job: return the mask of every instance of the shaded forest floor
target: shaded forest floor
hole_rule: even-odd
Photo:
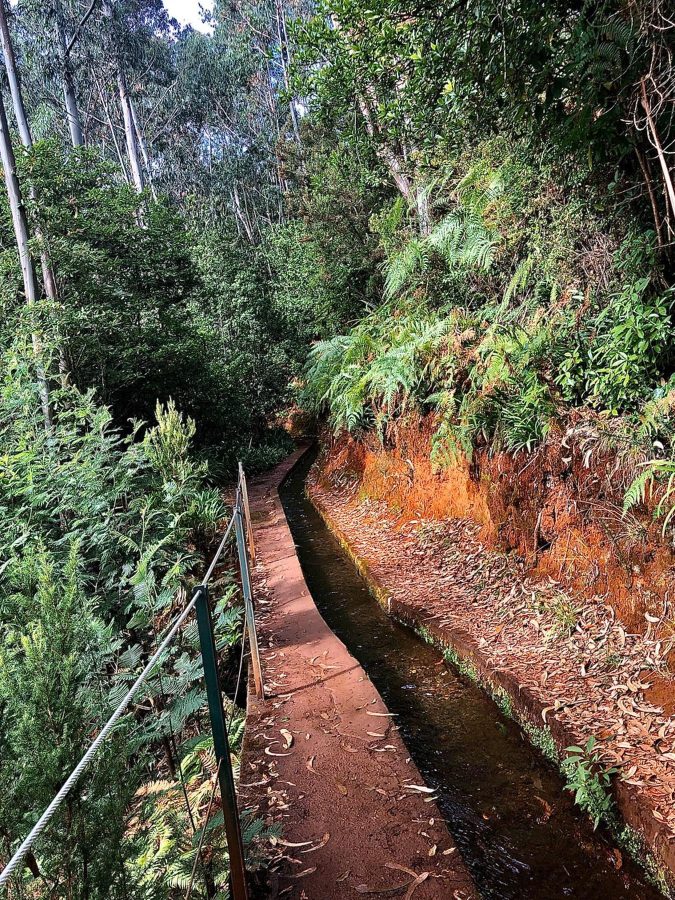
[[[620,769],[613,788],[624,820],[644,835],[660,866],[675,871],[675,715],[664,698],[672,697],[672,686],[660,643],[649,624],[644,635],[630,633],[601,598],[578,600],[552,579],[532,579],[517,557],[487,549],[479,539],[479,525],[460,519],[433,521],[415,520],[403,523],[385,503],[366,498],[357,479],[338,474],[324,479],[315,467],[310,478],[310,496],[393,615],[415,626],[427,638],[452,649],[451,654],[465,672],[483,682],[541,744],[552,738],[560,754],[570,744],[583,744],[594,735],[603,763]]]

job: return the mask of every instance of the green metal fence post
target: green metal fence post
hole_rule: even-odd
[[[248,900],[244,854],[230,754],[230,750],[225,721],[218,670],[215,641],[208,597],[208,588],[203,585],[198,588],[199,594],[196,605],[199,635],[216,760],[220,764],[218,776],[230,862],[230,875],[233,900]]]

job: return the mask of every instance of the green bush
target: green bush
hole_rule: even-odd
[[[565,748],[568,755],[561,765],[561,769],[567,780],[566,789],[574,794],[574,802],[589,815],[596,830],[601,821],[613,825],[616,815],[614,803],[609,791],[612,776],[619,771],[613,767],[607,768],[603,767],[598,753],[595,749],[596,740],[592,735],[583,747],[573,746]]]
[[[564,396],[570,400],[577,399],[615,414],[633,410],[646,403],[655,390],[669,354],[671,331],[672,290],[654,296],[649,276],[626,285],[604,305],[586,325],[583,334],[574,335],[572,347],[565,354],[556,379],[561,386]]]
[[[224,509],[218,492],[205,486],[206,467],[191,458],[195,425],[172,405],[157,407],[157,424],[124,436],[115,428],[109,411],[70,385],[52,393],[56,415],[51,433],[44,428],[30,361],[30,343],[19,340],[3,356],[0,390],[0,554],[3,575],[0,581],[0,775],[8,786],[0,802],[2,854],[7,857],[54,796],[157,642],[157,631],[178,609],[187,577],[200,558],[194,542],[209,540]],[[180,647],[173,647],[160,676],[149,679],[147,690],[151,704],[166,712],[164,717],[149,716],[140,727],[131,714],[125,718],[39,843],[39,866],[56,886],[49,896],[125,897],[133,886],[126,863],[141,850],[145,835],[139,833],[129,846],[128,821],[136,793],[171,728],[180,758],[182,730],[192,729],[205,704],[196,636],[186,633]],[[232,603],[216,617],[218,641],[222,651],[238,638],[241,616]],[[209,783],[211,773],[202,773],[202,782]]]

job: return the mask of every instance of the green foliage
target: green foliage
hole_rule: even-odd
[[[616,214],[612,226],[582,199],[580,188],[557,163],[541,162],[537,168],[527,145],[494,137],[463,154],[445,176],[435,178],[426,189],[430,208],[438,220],[421,236],[412,213],[399,199],[371,218],[385,256],[385,295],[393,299],[361,322],[350,335],[317,344],[310,355],[305,398],[314,411],[329,410],[335,427],[356,431],[374,427],[382,436],[388,423],[412,411],[437,413],[432,460],[441,467],[481,446],[512,452],[530,451],[547,437],[552,422],[572,403],[585,403],[615,415],[628,413],[651,401],[639,432],[646,439],[664,425],[670,408],[653,393],[670,360],[671,291],[659,290],[654,275],[653,241],[648,234],[627,231],[619,246],[616,235],[623,226]],[[444,337],[418,350],[428,326]],[[561,194],[555,179],[562,180],[568,194]]]
[[[58,292],[27,309],[8,205],[0,201],[0,637],[4,677],[0,699],[0,765],[13,775],[0,836],[4,855],[37,814],[32,798],[63,776],[69,758],[147,658],[224,510],[209,478],[230,476],[238,458],[250,469],[269,466],[290,448],[278,424],[299,389],[307,407],[357,435],[372,429],[386,444],[407,415],[434,416],[433,459],[439,466],[483,448],[528,454],[577,406],[593,408],[608,430],[659,457],[630,489],[625,508],[653,496],[668,527],[673,484],[672,279],[660,168],[648,133],[672,146],[672,33],[662,12],[639,1],[629,17],[617,2],[569,4],[514,0],[469,5],[448,1],[411,11],[397,0],[323,0],[317,5],[216,0],[210,35],[179,27],[156,0],[95,4],[81,28],[82,4],[61,0],[62,25],[74,39],[69,68],[59,57],[58,22],[50,5],[28,1],[12,6],[10,23],[36,146],[16,154],[33,255],[52,265]],[[213,763],[197,732],[204,701],[196,664],[196,633],[188,627],[148,692],[153,715],[124,723],[107,766],[114,789],[105,795],[95,777],[90,799],[57,826],[68,853],[46,844],[40,863],[60,876],[54,895],[166,897],[185,887],[195,848],[171,765],[184,774],[197,803],[204,798]],[[133,148],[123,145],[116,88],[126,79],[147,188],[139,192],[128,183]],[[61,95],[68,74],[84,112],[87,149],[69,147],[67,121],[48,99]],[[225,655],[240,633],[233,581],[225,576],[218,608],[218,647]],[[573,776],[593,802],[597,761],[588,747]],[[44,368],[54,426],[45,431],[36,382]],[[34,722],[26,719],[11,692],[12,681],[26,685]],[[24,776],[16,754],[33,739],[37,751]],[[225,888],[223,854],[211,873],[211,892]],[[38,732],[46,713],[61,730],[48,740]],[[221,835],[217,815],[207,827],[216,849]],[[569,610],[549,611],[564,632]],[[643,119],[645,84],[654,125]],[[123,837],[130,810],[144,812]],[[193,458],[194,441],[211,468]]]
[[[188,457],[188,453],[196,432],[195,422],[189,418],[186,423],[171,399],[165,410],[158,401],[155,412],[157,425],[145,435],[143,446],[149,462],[165,483],[175,483],[179,488],[194,487],[201,473],[195,472]]]
[[[305,348],[313,339],[330,337],[360,310],[354,295],[356,286],[352,283],[353,273],[346,260],[327,260],[324,238],[309,231],[303,222],[292,222],[271,228],[266,235],[264,252],[273,272],[271,291],[271,310],[275,320],[297,347]]]
[[[0,769],[5,784],[1,806],[4,840],[23,836],[50,801],[81,756],[93,732],[109,712],[106,694],[101,690],[119,644],[112,628],[98,617],[93,602],[84,591],[77,543],[70,543],[61,568],[42,545],[24,555],[20,569],[16,564],[10,580],[15,591],[2,601],[3,625],[0,637],[0,709],[2,713],[2,761]],[[78,785],[40,843],[39,860],[53,882],[52,897],[86,896],[103,884],[109,885],[110,896],[122,896],[124,857],[122,851],[126,805],[131,801],[133,780],[125,762],[125,729],[121,729],[106,746],[85,783]]]
[[[147,205],[93,150],[67,154],[53,141],[39,144],[21,158],[23,178],[30,179],[39,200],[27,204],[32,224],[49,236],[50,259],[59,279],[58,305],[43,300],[36,312],[55,358],[58,353],[73,382],[84,392],[93,388],[99,401],[109,406],[117,424],[125,428],[129,419],[151,419],[158,400],[164,403],[171,399],[195,421],[197,443],[218,456],[221,469],[231,472],[246,448],[280,444],[271,432],[275,415],[290,401],[290,381],[301,366],[301,357],[315,327],[330,331],[341,319],[334,314],[345,293],[325,292],[325,302],[319,307],[314,296],[306,306],[307,323],[293,305],[288,285],[305,281],[311,264],[271,286],[268,269],[276,232],[269,230],[269,246],[250,248],[227,220],[206,229],[200,222],[190,231],[184,218],[163,199]],[[30,327],[18,290],[20,275],[16,253],[7,249],[0,257],[0,334],[6,347],[16,332]],[[0,239],[5,247],[12,242],[6,201],[0,203]],[[299,245],[290,226],[286,244],[277,251],[286,258],[288,248]]]
[[[468,374],[469,388],[464,395],[457,413],[457,425],[455,430],[460,446],[469,448],[480,441],[491,444],[494,449],[505,449],[509,451],[530,450],[546,436],[554,410],[550,389],[543,377],[542,369],[551,345],[550,332],[536,317],[524,327],[514,326],[502,327],[498,325],[488,330],[476,349],[477,361]]]
[[[470,660],[461,656],[457,652],[453,647],[446,647],[443,651],[443,656],[447,664],[456,668],[458,672],[476,684],[480,684],[480,678],[478,670]],[[435,643],[429,632],[428,643]]]
[[[452,375],[426,404],[419,397],[420,370],[402,369],[389,382],[389,396],[396,398],[392,419],[413,408],[439,413],[434,457],[440,465],[483,444],[513,451],[530,451],[572,405],[586,405],[613,416],[639,414],[671,374],[673,362],[668,253],[658,256],[656,236],[647,224],[654,211],[627,199],[638,187],[652,152],[639,138],[636,158],[620,116],[640,105],[635,86],[653,46],[665,74],[672,56],[672,35],[651,34],[639,16],[628,21],[614,3],[584,4],[574,12],[561,4],[469,7],[448,3],[405,19],[396,3],[364,0],[327,0],[299,30],[302,80],[315,119],[340,132],[342,140],[369,141],[398,196],[375,205],[369,221],[384,257],[384,302],[400,301],[407,316],[443,315],[460,308],[471,312],[473,335],[466,353],[453,351]],[[332,409],[337,427],[381,428],[381,398],[370,394],[356,367],[342,369],[336,359],[354,347],[337,342],[315,348],[306,395]],[[665,133],[672,134],[672,121],[662,113],[666,106],[654,97],[653,108]],[[331,390],[326,382],[332,364],[338,378]],[[361,127],[349,117],[354,107],[362,113]],[[388,342],[376,340],[370,351],[377,355]],[[374,313],[373,328],[379,337],[384,329]],[[313,391],[312,378],[324,378],[320,391]],[[657,211],[656,227],[663,232],[662,212]],[[543,352],[524,359],[538,344]],[[324,352],[326,365],[316,365]]]
[[[66,156],[53,142],[45,142],[26,155],[23,163],[40,200],[29,208],[32,220],[49,236],[50,256],[61,283],[56,325],[73,379],[82,389],[97,386],[101,400],[113,406],[120,422],[130,417],[149,419],[158,398],[165,400],[169,394],[190,410],[205,379],[198,368],[188,376],[184,364],[185,354],[198,353],[199,336],[190,318],[189,297],[196,284],[184,227],[178,215],[164,203],[153,204],[144,214],[144,226],[139,226],[139,197],[128,185],[121,183],[114,170],[89,150]]]
[[[511,696],[502,688],[496,689],[493,694],[493,698],[505,717],[509,718],[513,718],[513,705]]]
[[[415,157],[432,164],[441,148],[462,148],[478,137],[499,132],[545,136],[560,155],[565,153],[612,164],[621,159],[628,144],[624,115],[636,98],[635,86],[654,52],[659,74],[666,79],[673,35],[654,33],[646,4],[630,18],[617,2],[581,3],[574,7],[556,2],[543,5],[532,0],[510,0],[505,4],[493,0],[477,5],[458,4],[445,0],[408,18],[396,0],[324,0],[317,8],[315,17],[302,27],[299,37],[305,76],[302,93],[315,99],[317,114],[325,118],[341,114],[347,117],[353,100],[368,98],[374,141],[388,148],[414,148]],[[672,135],[672,124],[665,109],[659,108],[659,126]],[[661,10],[660,27],[667,32],[667,22]]]
[[[209,373],[209,383],[195,414],[186,404],[178,404],[191,412],[197,422],[204,421],[203,409],[208,406],[213,428],[209,437],[222,465],[236,468],[237,456],[251,443],[264,443],[267,437],[267,424],[287,399],[289,379],[292,373],[292,341],[274,317],[261,253],[243,243],[229,223],[207,229],[197,228],[191,235],[193,260],[199,279],[191,312],[202,338],[194,358],[194,367]]]
[[[615,414],[633,409],[647,401],[654,390],[667,359],[671,326],[672,290],[655,295],[651,290],[650,277],[644,277],[627,283],[603,305],[587,323],[583,333],[576,335],[572,349],[567,351],[561,363],[557,380],[568,400],[579,396],[586,402]]]
[[[579,609],[568,595],[561,592],[546,592],[539,594],[533,594],[533,606],[537,613],[545,617],[548,623],[543,629],[543,633],[547,641],[565,640],[570,637],[579,619]]]
[[[650,852],[644,837],[638,831],[626,824],[619,832],[615,834],[616,840],[621,849],[627,853],[638,863],[643,867],[651,883],[667,898],[672,897],[672,890],[667,873]]]
[[[390,299],[402,292],[415,278],[417,282],[426,276],[435,256],[441,259],[448,269],[459,268],[489,270],[493,262],[495,247],[499,239],[499,234],[492,221],[504,192],[504,166],[494,169],[477,162],[458,182],[453,191],[456,201],[454,209],[445,215],[421,238],[409,238],[401,249],[389,255],[386,265],[385,296]],[[392,221],[391,217],[385,226],[391,230]]]
[[[71,386],[53,394],[57,415],[51,434],[44,430],[26,344],[19,340],[4,354],[0,404],[0,498],[2,578],[0,585],[0,659],[1,774],[8,787],[2,801],[4,855],[26,833],[64,781],[155,645],[157,623],[173,615],[187,573],[198,557],[186,547],[201,535],[206,540],[224,511],[218,492],[205,487],[206,468],[189,457],[196,427],[171,405],[157,407],[157,425],[124,437],[114,428],[109,412]],[[180,648],[174,648],[161,673],[150,681],[147,695],[160,714],[137,726],[130,715],[123,723],[39,843],[39,866],[58,886],[52,897],[121,897],[129,894],[127,814],[149,761],[163,741],[191,729],[205,709],[196,631],[185,630]],[[217,640],[222,652],[239,640],[241,617],[230,586],[216,610]]]
[[[658,498],[654,511],[654,518],[663,518],[662,531],[665,536],[675,513],[675,460],[670,459],[658,459],[646,464],[642,471],[638,474],[629,487],[624,497],[624,514],[635,506],[645,503],[648,493]]]
[[[521,725],[532,745],[541,751],[545,758],[557,765],[559,762],[559,756],[558,749],[549,727],[545,726],[540,728],[526,721],[522,721]]]
[[[573,793],[575,802],[590,816],[596,829],[601,821],[613,822],[616,814],[613,801],[609,791],[611,783],[611,776],[617,772],[616,767],[604,768],[601,763],[600,755],[596,749],[596,740],[592,735],[583,747],[573,746],[566,748],[567,758],[562,762],[561,769],[567,780],[566,789]]]
[[[623,510],[624,515],[634,507],[645,502],[648,488],[652,486],[655,478],[654,464],[652,463],[648,467],[644,467],[640,473],[635,477],[625,494]]]
[[[317,343],[310,353],[305,401],[314,412],[328,411],[335,426],[352,431],[374,426],[382,436],[390,423],[429,397],[452,370],[453,358],[444,353],[457,327],[458,319],[455,315],[445,318],[430,313],[408,314],[384,308],[365,320],[348,335]]]
[[[311,353],[304,401],[316,412],[328,411],[335,428],[356,431],[371,427],[383,436],[389,424],[415,409],[422,412],[435,409],[441,418],[434,442],[434,459],[439,465],[463,452],[470,455],[474,443],[487,442],[510,451],[529,450],[545,437],[555,409],[550,388],[542,371],[550,345],[550,332],[535,319],[526,326],[496,326],[487,330],[482,340],[477,341],[479,318],[458,309],[447,315],[429,312],[391,311],[388,306],[365,320],[347,336],[316,344]]]

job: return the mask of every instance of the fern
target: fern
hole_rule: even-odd
[[[623,510],[624,515],[630,510],[636,506],[644,503],[646,498],[647,488],[653,484],[654,478],[654,472],[652,466],[648,466],[633,480],[624,497]]]
[[[633,19],[616,14],[607,19],[604,23],[603,29],[605,38],[613,44],[626,50],[629,50],[635,42],[637,35]]]
[[[507,307],[513,297],[525,290],[529,280],[536,258],[532,255],[528,255],[519,264],[509,282],[503,298],[503,305]]]
[[[506,189],[502,172],[489,172],[487,179],[480,167],[469,171],[456,187],[457,204],[455,209],[440,220],[425,237],[410,236],[403,247],[391,253],[389,243],[383,246],[389,253],[385,266],[385,298],[392,299],[416,281],[428,275],[435,258],[442,260],[449,269],[460,268],[488,271],[493,263],[495,248],[499,240],[498,232],[488,222],[491,210]],[[436,184],[427,187],[429,193]]]
[[[659,484],[661,488],[659,492],[659,501],[654,512],[655,518],[662,518],[662,533],[665,535],[672,520],[675,515],[675,460],[671,459],[655,460],[645,465],[645,469],[631,484],[624,498],[624,514],[634,506],[646,501],[648,487],[654,490],[655,485]]]
[[[403,249],[390,257],[385,266],[385,297],[390,299],[401,293],[415,276],[423,276],[428,271],[434,253],[441,257],[449,268],[461,266],[486,270],[492,266],[496,237],[483,223],[479,215],[472,215],[460,209],[447,216],[423,239],[411,238]]]
[[[195,688],[191,690],[183,696],[176,697],[169,710],[164,712],[157,722],[160,732],[165,729],[175,732],[180,733],[191,718],[197,713],[205,709],[206,705],[206,694],[204,690]]]
[[[403,289],[418,272],[424,272],[429,265],[429,244],[428,239],[410,239],[402,249],[391,256],[387,261],[385,273],[385,298],[390,299],[400,293]]]

